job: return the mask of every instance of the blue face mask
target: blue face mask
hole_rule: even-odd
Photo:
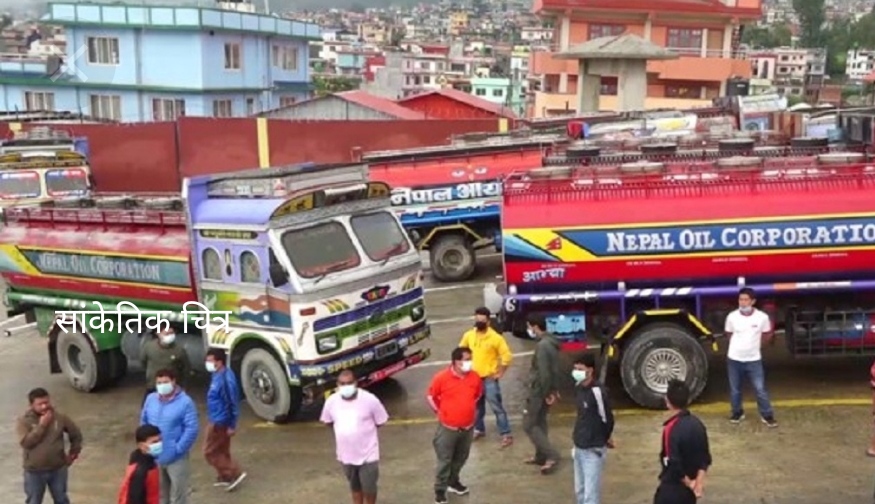
[[[159,441],[148,445],[148,452],[150,456],[157,457],[162,453],[163,449],[163,445],[161,441]]]
[[[746,307],[739,307],[739,311],[743,314],[748,315],[752,313],[753,312],[753,308],[752,306],[748,306]]]
[[[157,383],[156,386],[156,391],[161,395],[167,396],[173,392],[174,388],[173,384],[169,383]]]
[[[216,366],[215,362],[210,361],[206,361],[205,364],[206,370],[210,373],[214,373],[216,370]]]
[[[573,370],[572,371],[572,376],[576,384],[578,384],[587,379],[588,374],[586,370],[583,370],[575,369]]]
[[[354,396],[357,390],[356,385],[349,384],[345,385],[342,385],[338,387],[339,392],[343,398],[347,398],[348,399]]]

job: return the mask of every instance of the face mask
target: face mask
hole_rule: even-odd
[[[462,372],[467,373],[471,371],[473,363],[472,361],[462,361],[461,364],[461,368]]]
[[[576,384],[578,384],[587,379],[588,373],[586,370],[582,370],[574,369],[571,374]]]
[[[475,323],[475,327],[478,331],[482,331],[486,329],[488,326],[488,322],[478,321],[476,322]]]
[[[352,384],[345,384],[347,385],[342,385],[338,387],[339,392],[343,398],[352,398],[355,394],[357,389],[356,385]]]
[[[173,384],[169,383],[160,383],[156,385],[156,391],[161,395],[170,395],[173,391]]]
[[[216,366],[215,362],[213,362],[209,361],[205,363],[206,370],[210,373],[214,373],[216,370]]]
[[[739,311],[743,314],[748,315],[753,312],[753,307],[751,306],[747,306],[749,307],[739,307]]]
[[[529,328],[528,327],[527,332],[528,336],[533,339],[537,338],[536,337],[536,335],[533,329]]]
[[[175,340],[175,333],[168,333],[170,334],[165,334],[160,336],[160,340],[164,345],[168,345],[172,344]]]
[[[148,452],[150,456],[157,457],[162,453],[163,449],[163,445],[161,441],[154,443],[148,445]]]

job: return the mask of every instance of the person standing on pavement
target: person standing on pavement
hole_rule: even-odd
[[[731,414],[730,423],[739,424],[745,418],[742,399],[742,385],[746,376],[755,390],[758,410],[763,423],[769,427],[778,427],[765,385],[765,379],[761,351],[761,346],[772,338],[772,326],[768,315],[755,307],[756,297],[753,289],[745,287],[739,291],[738,302],[739,308],[728,315],[725,322],[725,332],[729,340],[727,355],[727,362],[730,390]]]
[[[504,407],[499,383],[511,362],[513,357],[504,337],[490,326],[490,318],[491,314],[488,308],[480,307],[475,310],[474,328],[465,332],[458,346],[468,348],[472,351],[473,370],[483,381],[484,392],[477,404],[477,415],[473,435],[474,440],[485,436],[485,425],[486,405],[487,401],[495,415],[503,449],[511,445],[513,441],[508,416]]]
[[[613,447],[612,435],[614,427],[614,419],[607,392],[595,379],[595,355],[585,354],[575,362],[572,374],[575,384],[575,400],[577,408],[577,415],[573,431],[573,461],[576,504],[599,504],[600,500],[601,478],[604,464],[608,449]]]
[[[56,411],[51,403],[49,394],[44,388],[35,388],[28,393],[29,409],[17,420],[16,433],[23,452],[24,486],[26,497],[26,504],[42,504],[47,488],[55,504],[70,504],[67,493],[68,469],[80,455],[82,449],[83,437],[81,431],[69,417]],[[66,445],[69,441],[69,452]]]
[[[668,384],[665,402],[671,416],[663,424],[660,458],[661,463],[660,482],[654,497],[654,504],[695,504],[703,495],[706,474],[712,462],[707,432],[703,423],[687,409],[690,399],[690,392],[685,383],[679,380],[671,380]]]
[[[191,397],[182,390],[177,383],[176,373],[171,369],[163,369],[156,372],[156,392],[148,395],[141,413],[140,425],[152,424],[158,427],[162,435],[162,449],[156,460],[159,465],[161,504],[187,504],[188,500],[191,471],[189,454],[197,439],[199,431],[199,420],[197,408]]]
[[[226,487],[229,492],[237,488],[247,475],[230,455],[231,441],[237,429],[240,412],[239,406],[240,400],[238,381],[232,370],[226,366],[226,351],[214,348],[207,351],[205,367],[211,374],[211,381],[206,398],[208,421],[204,446],[204,455],[207,463],[217,471],[217,479],[215,486]]]
[[[139,426],[135,433],[137,448],[131,453],[128,466],[118,495],[118,504],[159,504],[160,494],[160,478],[157,463],[155,459],[162,451],[161,432],[156,426],[147,424]]]
[[[473,366],[471,349],[458,347],[451,352],[451,363],[449,367],[437,373],[433,378],[428,390],[427,401],[438,417],[438,424],[433,441],[437,462],[435,485],[435,504],[447,504],[447,491],[459,495],[466,495],[470,490],[460,482],[460,473],[468,458],[473,438],[473,428],[476,420],[477,404],[483,392],[483,383],[479,376],[472,372]]]
[[[535,448],[535,455],[526,460],[526,464],[539,465],[541,473],[546,475],[553,472],[559,460],[559,454],[549,441],[548,432],[548,409],[559,400],[558,386],[559,380],[559,360],[560,344],[557,338],[546,330],[546,321],[543,315],[533,314],[528,317],[528,332],[530,337],[538,340],[531,363],[530,376],[530,387],[523,418],[523,426],[525,431]]]
[[[379,450],[378,429],[388,421],[388,414],[379,399],[370,392],[358,388],[356,378],[352,370],[344,370],[337,376],[337,393],[330,396],[326,401],[322,411],[320,420],[334,429],[337,458],[342,465],[351,490],[353,504],[375,504],[377,497],[377,486],[379,475]]]
[[[175,331],[171,326],[157,333],[153,338],[146,341],[142,349],[142,364],[145,370],[146,376],[147,389],[144,395],[144,401],[147,396],[155,391],[157,372],[163,369],[170,369],[175,372],[179,385],[183,386],[191,371],[190,362],[184,348],[175,341],[176,336]]]

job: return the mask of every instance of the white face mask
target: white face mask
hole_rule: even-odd
[[[753,306],[748,306],[746,307],[739,307],[739,311],[743,314],[747,315],[753,312]]]
[[[530,338],[534,339],[537,337],[533,329],[531,328],[527,328],[527,333]]]
[[[470,361],[462,361],[461,364],[461,368],[462,372],[467,373],[471,371],[473,364],[473,362],[469,360]]]
[[[338,387],[338,390],[342,397],[348,399],[355,395],[357,389],[356,385],[352,384],[346,384]]]
[[[167,334],[163,334],[160,336],[160,340],[164,345],[168,345],[172,344],[175,340],[176,335],[174,334],[176,333],[169,333]]]

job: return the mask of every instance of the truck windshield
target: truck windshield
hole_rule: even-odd
[[[13,172],[0,173],[0,198],[34,198],[40,196],[41,192],[40,178],[38,173],[33,171]]]
[[[337,221],[330,221],[303,228],[290,230],[283,234],[281,241],[284,248],[289,257],[294,268],[301,277],[312,278],[334,272],[341,271],[358,266],[362,261],[345,227]]]
[[[387,212],[383,211],[351,217],[350,224],[364,251],[372,261],[382,261],[394,256],[406,253],[409,249],[410,245],[403,231],[393,216]]]
[[[86,171],[75,167],[74,169],[62,169],[48,170],[45,175],[47,192],[49,196],[67,196],[85,194],[88,189],[88,181]]]

